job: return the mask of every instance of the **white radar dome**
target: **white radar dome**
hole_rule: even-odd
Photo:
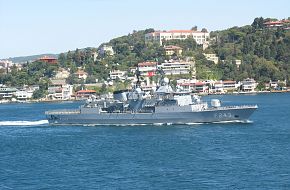
[[[164,83],[168,84],[169,83],[169,79],[167,77],[163,79]]]
[[[135,90],[138,94],[142,93],[142,92],[141,88],[136,88]]]
[[[212,99],[211,102],[211,106],[216,108],[221,106],[221,104],[220,100],[216,99]]]

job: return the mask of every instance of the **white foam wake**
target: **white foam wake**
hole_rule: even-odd
[[[36,121],[0,121],[0,126],[30,126],[41,125],[48,124],[48,121],[46,120],[40,120]]]

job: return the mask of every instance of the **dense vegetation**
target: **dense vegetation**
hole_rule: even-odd
[[[194,39],[187,39],[183,41],[174,40],[164,42],[164,45],[177,45],[183,48],[183,55],[179,57],[167,57],[162,46],[156,43],[145,43],[144,35],[155,30],[150,29],[139,31],[134,31],[128,35],[113,39],[105,44],[113,47],[115,54],[113,55],[103,54],[94,59],[95,52],[98,52],[98,48],[93,48],[79,49],[60,54],[58,58],[59,64],[55,66],[44,63],[36,62],[25,64],[23,69],[19,71],[15,68],[12,68],[11,72],[7,74],[2,70],[0,73],[0,84],[19,86],[26,84],[38,84],[44,87],[48,85],[49,78],[53,76],[59,67],[70,69],[70,73],[74,73],[79,68],[83,68],[89,75],[86,81],[79,81],[73,74],[66,80],[72,84],[82,82],[87,82],[104,81],[108,79],[109,71],[113,69],[128,70],[132,67],[135,67],[139,62],[148,61],[156,61],[160,62],[172,58],[194,57],[197,69],[197,79],[240,80],[250,77],[255,79],[259,82],[267,82],[270,80],[290,80],[290,30],[267,28],[263,24],[270,19],[256,18],[251,25],[240,27],[235,27],[225,30],[211,32],[210,46],[204,51],[201,46],[197,45]],[[203,53],[214,53],[218,55],[220,62],[216,64],[205,59]],[[238,69],[234,62],[237,58],[243,62]]]
[[[220,62],[217,66],[218,70],[222,73],[221,78],[224,79],[231,79],[240,80],[244,78],[250,77],[254,78],[260,82],[266,82],[270,80],[290,80],[290,31],[279,28],[265,28],[264,23],[270,19],[256,18],[251,26],[238,27],[234,27],[227,30],[212,32],[211,36],[215,38],[213,44],[207,51],[216,53],[223,62]],[[235,59],[241,59],[242,63],[239,69],[232,64]]]
[[[24,64],[22,69],[20,70],[14,65],[11,69],[7,74],[5,70],[0,70],[0,84],[5,84],[8,86],[15,86],[19,87],[25,85],[39,85],[44,88],[48,86],[49,84],[49,78],[53,77],[56,71],[58,66],[56,65],[51,65],[47,63],[37,61],[30,63],[28,63]]]

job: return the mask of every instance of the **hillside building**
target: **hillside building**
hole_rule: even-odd
[[[201,32],[202,31],[184,30],[172,30],[168,31],[157,31],[145,34],[145,42],[153,41],[158,42],[161,46],[163,40],[167,41],[168,40],[183,40],[191,37],[191,38],[195,39],[196,43],[200,45],[204,44],[208,40],[210,36],[208,32],[207,31]]]
[[[110,71],[109,75],[111,80],[116,80],[117,78],[121,80],[125,80],[126,78],[126,71],[115,70],[111,70],[113,71]]]
[[[205,53],[203,54],[207,60],[212,61],[216,64],[218,64],[219,59],[217,55],[215,54],[207,54]]]
[[[53,64],[57,64],[57,58],[55,58],[47,56],[44,56],[40,58],[36,61],[46,62],[44,63]]]
[[[114,51],[112,46],[108,45],[102,45],[99,50],[98,53],[101,55],[107,55],[111,56],[114,55]]]
[[[138,68],[141,76],[154,76],[156,74],[157,66],[157,62],[141,62],[143,63],[138,63]]]
[[[180,56],[181,55],[183,50],[182,49],[181,47],[177,46],[166,46],[164,47],[165,53],[167,56],[171,56],[175,54],[176,56]]]
[[[87,76],[88,78],[88,73],[83,70],[79,69],[78,71],[73,74],[79,79],[83,79],[86,80]]]
[[[159,67],[158,68],[162,69],[165,75],[173,75],[188,74],[192,73],[192,78],[195,78],[196,73],[195,70],[195,62],[193,61],[181,61],[171,60],[170,61],[166,61],[157,66]]]

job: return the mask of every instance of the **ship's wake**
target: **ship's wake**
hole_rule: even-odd
[[[35,126],[48,124],[48,121],[46,120],[39,120],[37,121],[0,121],[0,126]]]
[[[215,123],[253,123],[253,121],[249,120],[233,120],[231,121],[224,121],[212,122]]]

